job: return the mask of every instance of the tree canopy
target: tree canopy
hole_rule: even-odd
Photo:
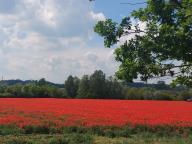
[[[139,78],[144,81],[146,81],[151,78],[169,76],[174,78],[173,84],[181,84],[192,88],[192,9],[192,0],[148,0],[146,3],[146,7],[132,12],[131,16],[123,18],[120,24],[113,22],[110,18],[104,21],[100,21],[95,25],[94,31],[104,38],[104,43],[106,47],[110,47],[118,43],[122,37],[123,38],[129,37],[131,39],[126,41],[118,47],[115,51],[116,60],[120,62],[121,64],[116,74],[119,79],[125,80],[131,82],[135,79]],[[135,24],[135,21],[141,22],[145,24],[145,28],[142,28],[139,24]]]

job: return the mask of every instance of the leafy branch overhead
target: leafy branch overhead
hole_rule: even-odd
[[[121,23],[119,24],[109,19],[105,21],[101,21],[96,24],[94,31],[104,38],[104,43],[106,47],[110,47],[118,43],[121,38],[125,38],[129,39],[116,49],[115,53],[117,61],[121,62],[119,69],[116,73],[119,79],[125,80],[131,82],[135,79],[139,78],[144,81],[146,81],[151,78],[158,77],[170,76],[174,78],[173,84],[182,84],[187,86],[192,87],[192,10],[192,0],[148,0],[146,7],[132,12],[131,17],[127,17],[123,18]],[[146,25],[143,30],[139,24],[135,25],[132,21],[138,21]]]

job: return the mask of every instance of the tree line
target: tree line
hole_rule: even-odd
[[[64,85],[66,93],[69,97],[74,98],[90,98],[97,99],[123,99],[123,88],[122,84],[117,81],[117,79],[111,77],[107,78],[106,77],[104,73],[100,70],[96,70],[94,73],[89,76],[90,75],[85,75],[80,79],[76,77],[70,76],[68,78],[65,82],[65,85]]]
[[[150,84],[150,85],[143,84],[142,88],[140,83],[138,87],[137,84],[131,84],[121,81],[120,81],[113,77],[108,77],[100,70],[96,70],[93,74],[89,75],[85,75],[80,78],[70,75],[66,80],[62,86],[58,85],[48,82],[43,78],[37,81],[31,81],[28,83],[18,83],[11,85],[0,83],[0,97],[2,98],[11,97],[16,98],[20,97],[27,98],[69,98],[92,99],[117,99],[138,100],[186,100],[192,97],[192,91],[185,87],[179,87],[171,88],[171,86],[164,84],[166,83],[160,82],[155,85]]]

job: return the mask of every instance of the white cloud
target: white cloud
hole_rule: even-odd
[[[105,21],[106,19],[105,15],[102,13],[95,13],[92,11],[91,10],[90,14],[93,19],[97,21]]]
[[[101,69],[109,75],[113,74],[118,65],[115,61],[111,61],[113,58],[112,53],[113,49],[106,49],[98,47],[97,40],[94,41],[95,35],[92,29],[97,20],[105,20],[104,14],[100,13],[94,13],[88,0],[38,0],[40,1],[32,0],[2,0],[0,3],[0,40],[1,44],[0,53],[0,60],[1,68],[0,75],[3,75],[5,78],[38,79],[43,77],[54,82],[64,82],[67,76],[71,74],[79,76],[92,73],[95,69]]]

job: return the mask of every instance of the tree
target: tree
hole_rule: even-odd
[[[99,21],[96,25],[94,29],[100,36],[104,37],[104,43],[106,47],[110,47],[115,44],[119,42],[120,38],[125,37],[131,36],[132,37],[129,41],[125,41],[122,45],[115,50],[116,60],[120,62],[121,64],[116,74],[119,79],[125,80],[131,82],[135,79],[139,78],[144,81],[146,81],[151,78],[168,76],[176,78],[172,83],[185,85],[192,88],[192,10],[192,0],[147,0],[147,6],[136,11],[132,12],[131,16],[135,19],[146,24],[146,26],[143,30],[138,24],[134,25],[130,17],[123,18],[121,23],[119,24],[109,19],[105,21]],[[134,33],[134,37],[132,36]]]
[[[110,78],[106,80],[106,86],[105,91],[106,89],[106,98],[115,99],[124,99],[123,93],[124,89],[123,91],[123,85],[122,87],[121,83],[118,82],[117,79],[116,79],[112,77],[108,77]]]
[[[105,98],[106,94],[106,89],[105,74],[100,70],[96,70],[90,77],[89,88],[90,98]]]
[[[45,79],[46,78],[42,78],[38,81],[38,85],[43,86],[41,85],[46,85],[47,83]]]
[[[74,77],[70,75],[65,82],[64,87],[68,96],[72,98],[75,98],[77,96],[77,92],[79,83],[79,79],[76,77]]]
[[[88,75],[84,75],[81,80],[79,86],[78,92],[77,93],[77,97],[80,98],[89,98],[90,96],[90,89],[89,82],[90,84],[89,76]]]
[[[8,86],[7,92],[10,93],[15,97],[20,97],[22,94],[22,85],[20,84],[16,84],[14,85],[13,85],[9,87]]]
[[[156,89],[161,90],[169,90],[170,89],[169,85],[166,85],[165,81],[158,81],[156,86],[155,87]]]

